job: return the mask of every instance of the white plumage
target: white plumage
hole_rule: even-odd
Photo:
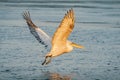
[[[29,27],[30,31],[41,44],[45,45],[45,47],[49,47],[47,48],[51,49],[49,53],[47,54],[46,55],[44,62],[43,61],[42,65],[48,64],[51,60],[51,58],[56,57],[65,53],[69,52],[73,50],[73,47],[80,48],[84,48],[84,47],[68,40],[67,40],[74,27],[75,18],[74,17],[74,13],[73,9],[70,9],[65,15],[59,26],[54,34],[52,38],[51,38],[42,30],[33,23],[30,17],[30,13],[28,12],[24,12],[23,17],[26,21]]]
[[[28,12],[24,12],[23,14],[23,18],[26,20],[26,24],[27,23],[31,33],[32,33],[32,34],[39,42],[40,43],[43,45],[46,45],[44,46],[50,49],[51,47],[51,38],[42,30],[33,23],[30,17],[30,13]]]

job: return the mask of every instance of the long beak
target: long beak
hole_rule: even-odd
[[[71,44],[72,46],[77,48],[84,49],[84,46],[77,44],[73,42]]]
[[[51,56],[46,56],[44,62],[43,61],[42,65],[46,65],[50,63],[52,58]]]

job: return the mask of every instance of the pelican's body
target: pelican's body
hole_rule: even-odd
[[[61,23],[56,31],[53,36],[52,41],[52,47],[49,53],[46,55],[45,60],[42,64],[42,65],[47,64],[50,62],[52,57],[55,57],[65,53],[69,52],[73,50],[73,46],[79,48],[83,48],[83,46],[81,46],[67,40],[68,38],[68,37],[72,31],[74,27],[74,22],[75,22],[74,18],[74,14],[73,9],[70,9],[67,13],[67,15],[66,13]]]
[[[65,44],[61,44],[61,43],[53,46],[49,54],[46,55],[52,55],[52,57],[55,57],[65,53],[69,52],[73,50],[73,46],[71,46],[71,42],[69,41],[68,40]]]
[[[51,48],[50,52],[48,52],[48,55],[47,53],[44,61],[42,64],[42,65],[47,64],[51,61],[51,58],[56,57],[65,53],[70,52],[73,50],[73,47],[79,48],[83,48],[83,46],[77,44],[68,40],[67,40],[74,27],[74,23],[75,21],[73,9],[70,9],[65,15],[58,28],[54,34],[52,38],[51,38],[42,30],[33,23],[30,17],[30,13],[29,12],[25,12],[23,15],[23,17],[26,21],[29,27],[30,31],[40,43],[48,47],[49,48]]]

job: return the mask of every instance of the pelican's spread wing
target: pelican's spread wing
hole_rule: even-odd
[[[45,46],[50,48],[51,46],[51,38],[43,31],[33,23],[30,17],[30,13],[28,12],[24,12],[23,15],[24,20],[25,19],[27,24],[28,24],[30,31],[33,35],[41,44],[45,45]]]
[[[52,39],[52,44],[57,43],[59,40],[60,45],[62,42],[66,42],[69,35],[72,31],[74,27],[74,21],[75,23],[74,18],[74,14],[73,9],[70,9],[67,13],[67,15],[66,13],[62,21],[61,22],[61,23],[58,28],[54,34],[54,35]]]

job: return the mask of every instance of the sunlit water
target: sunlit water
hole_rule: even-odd
[[[120,80],[120,1],[118,0],[79,0],[81,1],[75,0],[59,0],[61,1],[55,0],[50,0],[52,1],[44,0],[23,0],[25,1],[17,0],[1,0],[0,3],[0,80]],[[46,49],[40,44],[37,41],[30,33],[26,23],[22,16],[23,11],[27,11],[26,10],[30,11],[33,22],[46,32],[48,35],[52,36],[58,26],[60,22],[67,10],[71,9],[69,8],[73,8],[75,12],[76,21],[74,30],[68,39],[72,41],[80,44],[85,46],[85,50],[79,49],[75,49],[71,52],[68,54],[63,55],[53,59],[51,63],[50,64],[46,66],[42,66],[41,63],[43,62],[45,54],[47,53]]]

